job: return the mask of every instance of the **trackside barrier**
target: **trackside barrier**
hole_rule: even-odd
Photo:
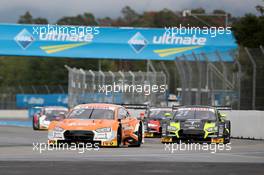
[[[264,139],[264,111],[246,110],[234,110],[230,111],[220,111],[223,113],[227,114],[227,119],[231,120],[231,136],[234,137],[245,138]]]

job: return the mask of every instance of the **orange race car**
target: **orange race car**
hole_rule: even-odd
[[[113,104],[101,104],[95,103],[93,104],[82,104],[75,107],[69,112],[64,120],[60,121],[53,121],[50,125],[48,131],[48,144],[69,143],[76,142],[97,143],[101,146],[109,146],[118,147],[122,145],[125,145],[138,147],[142,144],[144,132],[143,125],[141,121],[133,117],[131,117],[127,109],[122,106]]]

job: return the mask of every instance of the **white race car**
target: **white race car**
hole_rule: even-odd
[[[33,117],[33,129],[36,130],[47,130],[51,121],[56,121],[63,120],[66,113],[68,112],[68,108],[60,106],[49,106],[45,107],[41,107],[41,108],[40,112],[35,113]]]

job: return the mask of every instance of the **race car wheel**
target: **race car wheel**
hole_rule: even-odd
[[[34,116],[33,115],[32,122],[33,130],[38,130],[38,125],[37,127],[34,120]]]
[[[121,147],[120,146],[122,142],[122,131],[121,127],[122,129],[121,124],[118,128],[117,135],[117,147]]]
[[[227,121],[226,123],[226,127],[229,131],[230,132],[225,131],[224,144],[230,143],[231,131],[231,125],[230,121]]]
[[[140,121],[140,125],[137,133],[138,138],[138,142],[137,140],[136,144],[132,145],[134,147],[140,147],[142,142],[143,137],[143,133],[142,130],[143,132],[142,128],[142,124]]]

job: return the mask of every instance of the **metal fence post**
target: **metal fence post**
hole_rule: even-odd
[[[102,76],[102,81],[98,83],[104,86],[105,84],[105,75],[100,69],[99,74],[103,75]],[[105,100],[105,96],[102,97],[104,97],[103,100],[104,102]],[[100,80],[101,80],[101,79],[100,78]]]
[[[72,70],[68,65],[64,65],[64,66],[68,71],[68,106],[71,107],[72,107],[72,98],[73,100],[72,95],[72,89],[71,91],[72,87],[72,78],[73,74],[72,76]]]
[[[166,84],[167,84],[169,88],[170,86],[170,74],[166,66],[165,65],[165,64],[162,60],[161,65],[166,74],[167,78]],[[176,82],[175,81],[175,83],[176,83]]]
[[[199,79],[198,82],[199,80],[198,85],[198,89],[196,97],[196,102],[195,100],[196,105],[201,105],[201,96],[202,80],[202,69],[199,63],[199,60],[193,51],[192,56],[194,57],[198,71],[199,72],[198,75]]]
[[[193,75],[192,69],[190,65],[188,59],[187,61],[187,57],[183,54],[184,63],[186,64],[187,68],[188,72],[187,70],[188,76],[188,97],[187,95],[188,99],[188,103],[186,104],[191,105],[192,103],[192,79],[193,81],[192,73]]]
[[[86,79],[86,75],[84,70],[82,69],[80,69],[80,71],[83,75],[83,85],[82,90],[83,96],[85,93],[85,89],[87,89]]]
[[[108,71],[112,77],[112,86],[115,81],[115,76],[113,72],[112,71]],[[116,102],[115,101],[114,98],[115,100],[115,94],[114,96],[115,92],[113,92],[112,95],[112,103]]]
[[[240,106],[241,96],[241,81],[242,69],[241,65],[236,57],[235,61],[235,65],[236,63],[238,67],[238,110],[240,110]]]
[[[253,75],[252,80],[253,78],[252,93],[252,110],[255,110],[255,106],[256,92],[256,63],[249,51],[247,47],[244,48],[252,64],[253,68]]]
[[[154,66],[155,65],[153,65],[151,60],[149,60],[149,65],[152,71],[152,72],[156,72],[156,70]]]
[[[184,105],[186,104],[186,98],[185,100],[186,96],[185,92],[186,88],[186,76],[184,70],[183,70],[181,65],[180,64],[181,60],[180,62],[179,57],[176,57],[176,60],[174,62],[180,76],[181,88],[181,104]]]
[[[59,86],[59,88],[64,95],[65,93],[65,92],[62,86],[61,85],[57,85]]]
[[[102,75],[102,79],[99,80],[101,80],[100,82],[103,86],[105,83],[105,76],[103,72],[101,71],[98,72]]]
[[[125,78],[125,74],[124,76],[123,72],[119,71],[117,72],[121,75],[122,79],[122,87],[124,85]],[[122,96],[123,98],[125,97],[123,96]],[[124,98],[123,101],[125,100]],[[122,88],[122,89],[123,89],[124,88]],[[123,92],[122,91],[122,93],[123,93]]]
[[[223,63],[222,58],[219,52],[217,51],[215,52],[221,65],[222,66],[224,79],[223,84],[223,89],[226,90],[227,88],[227,83],[226,85],[227,79],[227,69],[225,64]]]
[[[139,75],[141,75],[141,81],[144,82],[144,76],[142,71],[138,71]]]
[[[96,89],[95,80],[95,73],[91,70],[87,71],[92,75],[92,85],[93,89],[92,87],[93,91],[93,93]]]
[[[205,88],[207,95],[207,105],[210,105],[209,102],[211,95],[209,93],[209,76],[210,66],[209,61],[206,55],[204,54],[206,53],[201,53],[201,54],[205,60],[206,62],[206,83]],[[210,88],[210,91],[212,94],[211,90]]]
[[[131,72],[133,71],[129,71],[129,73],[132,77],[132,82],[133,88],[132,88],[134,91],[135,83],[135,75]],[[132,94],[133,104],[135,101],[135,97],[134,99],[135,95],[133,91]]]

